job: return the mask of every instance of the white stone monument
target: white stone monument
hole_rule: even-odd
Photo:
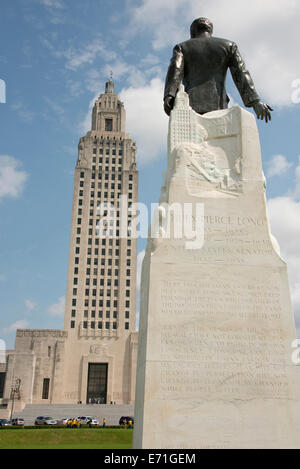
[[[287,448],[300,447],[300,427],[297,420],[299,392],[299,368],[292,361],[292,343],[296,338],[286,265],[280,256],[279,247],[270,231],[266,210],[265,181],[262,169],[259,137],[254,116],[237,106],[230,109],[211,112],[201,116],[189,108],[188,97],[181,84],[169,122],[168,169],[162,189],[158,228],[152,227],[152,233],[149,237],[142,270],[140,326],[135,411],[134,448]],[[196,232],[195,240],[190,238],[193,228]]]

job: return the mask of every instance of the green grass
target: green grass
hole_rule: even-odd
[[[129,429],[124,430],[116,429],[95,429],[83,428],[79,429],[57,428],[49,428],[41,430],[37,429],[29,429],[24,428],[20,429],[1,429],[0,434],[0,449],[132,449],[132,443],[133,431]]]

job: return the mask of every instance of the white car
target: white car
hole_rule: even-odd
[[[55,425],[57,424],[57,420],[50,417],[38,416],[35,421],[35,425]]]
[[[76,419],[80,421],[82,425],[99,425],[99,423],[94,417],[90,416],[81,416]]]

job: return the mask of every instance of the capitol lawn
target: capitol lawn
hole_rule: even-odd
[[[91,428],[72,428],[28,428],[16,428],[0,429],[0,449],[132,449],[133,430],[129,429]]]

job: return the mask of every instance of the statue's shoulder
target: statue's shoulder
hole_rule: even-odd
[[[235,43],[232,41],[228,39],[211,36],[212,37],[206,38],[192,38],[177,44],[176,48],[180,50],[187,50],[196,46],[196,48],[201,46],[205,47],[209,44],[215,47],[221,47],[230,50]]]
[[[221,44],[219,45],[225,46],[229,48],[231,48],[235,43],[231,40],[225,38],[221,38],[212,36],[210,39],[216,44]]]

